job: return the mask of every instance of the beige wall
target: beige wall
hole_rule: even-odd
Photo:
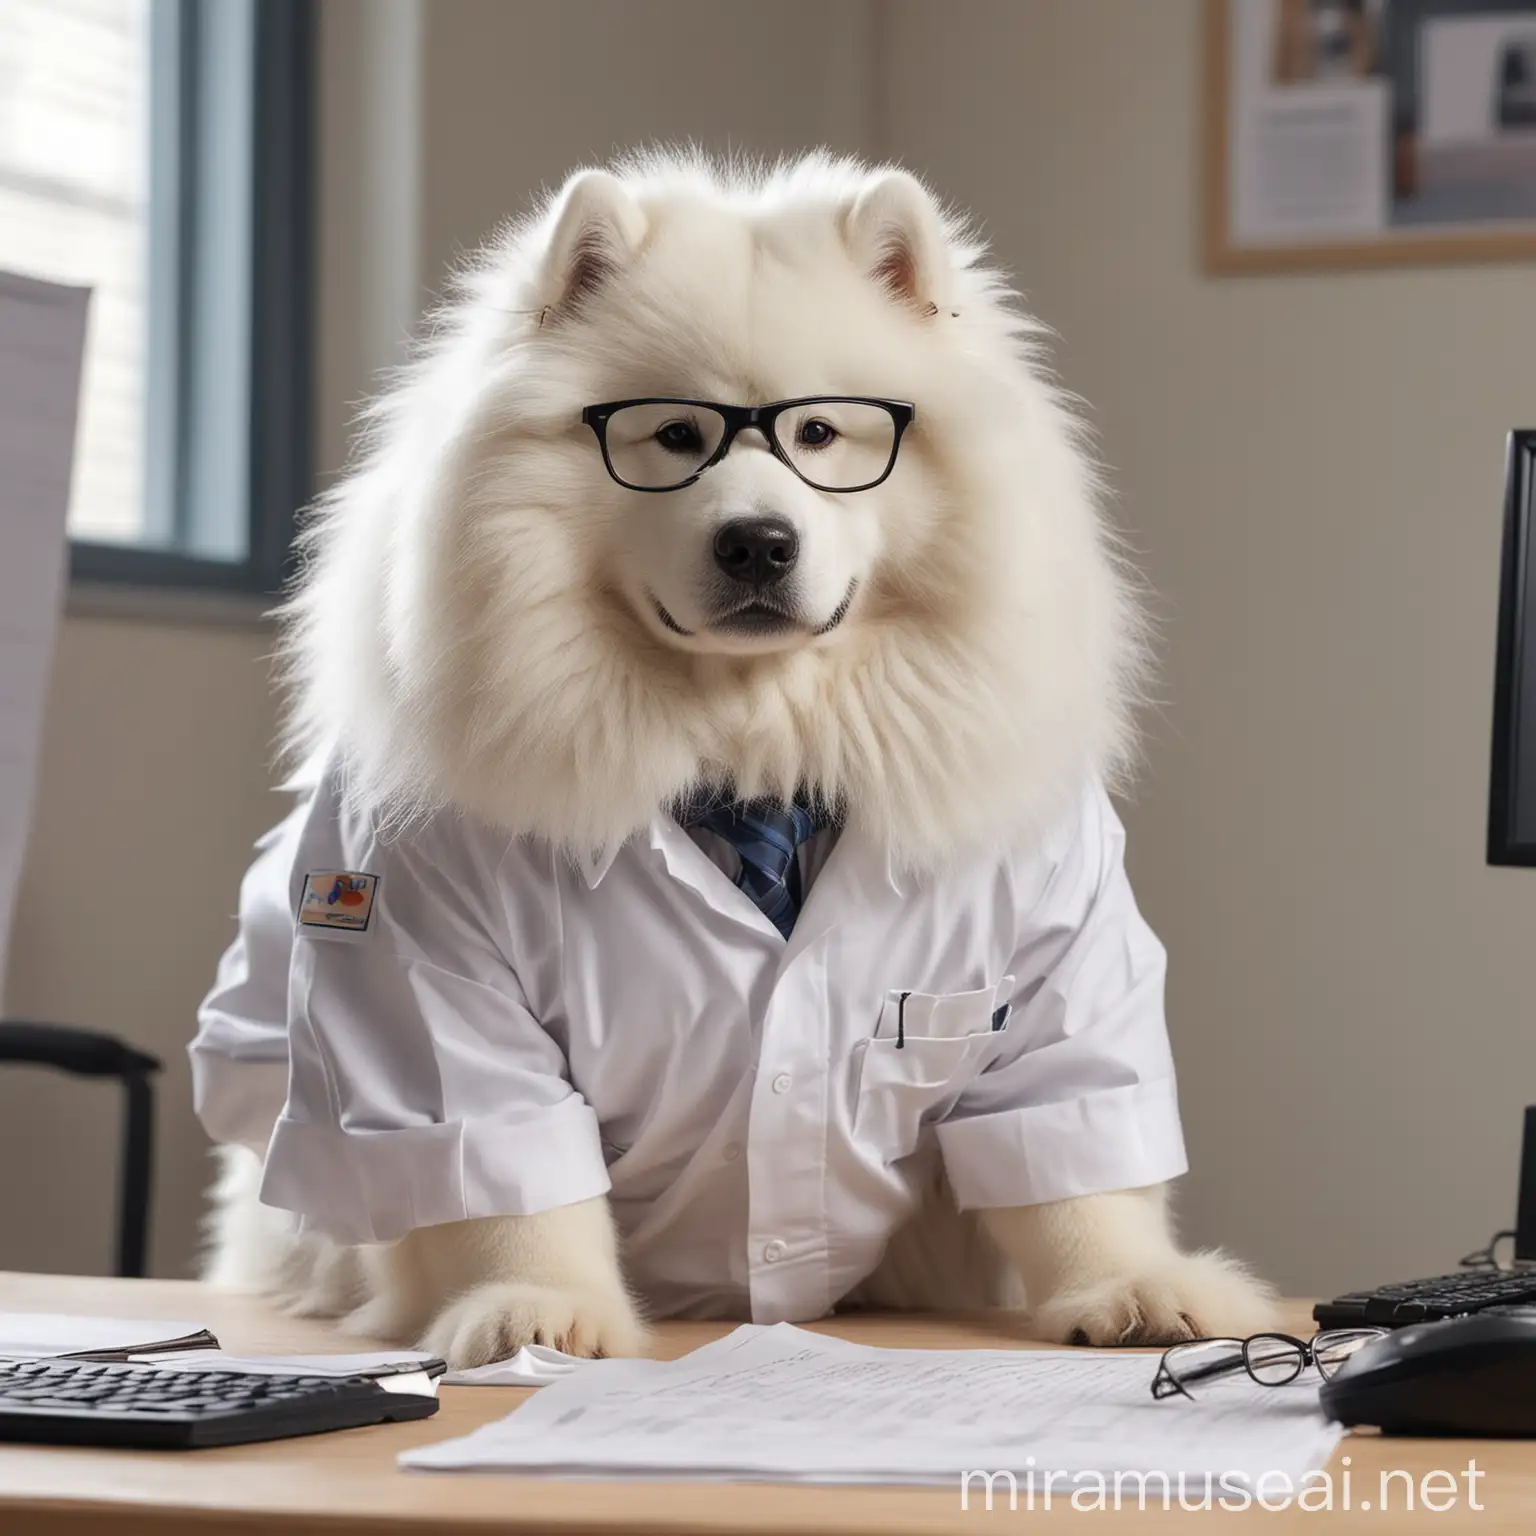
[[[75,593],[60,638],[47,712],[36,808],[4,1002],[8,1014],[107,1029],[162,1058],[150,1269],[165,1276],[190,1273],[208,1166],[206,1139],[191,1112],[185,1046],[219,954],[231,934],[238,884],[255,836],[281,812],[269,773],[277,715],[267,661],[275,635],[248,610],[223,614],[218,622],[168,621],[152,601],[145,616],[125,620],[78,616],[92,602]],[[344,454],[347,419],[372,370],[390,362],[402,319],[390,323],[392,265],[376,260],[362,283],[354,275],[363,252],[383,248],[409,205],[387,176],[371,181],[368,145],[379,141],[378,104],[399,65],[362,25],[364,0],[331,1],[323,18],[321,279],[317,421],[321,471],[333,470]],[[0,1269],[109,1273],[114,1260],[120,1093],[115,1087],[10,1067],[0,1076]],[[370,0],[383,11],[398,0]]]
[[[238,878],[252,838],[271,817],[266,766],[273,724],[261,635],[249,628],[189,628],[80,618],[64,624],[48,708],[36,816],[14,935],[8,1003],[11,1014],[109,1029],[163,1058],[153,1263],[157,1273],[183,1273],[190,1255],[206,1163],[206,1142],[190,1116],[184,1045],[196,1005],[227,935]],[[0,1268],[111,1272],[120,1095],[111,1085],[63,1079],[34,1069],[5,1068],[0,1083]]]
[[[1193,1167],[1184,1198],[1190,1230],[1201,1239],[1230,1241],[1293,1290],[1316,1291],[1442,1270],[1513,1216],[1521,1106],[1536,1099],[1536,873],[1485,868],[1483,846],[1504,431],[1536,418],[1536,283],[1530,266],[1207,280],[1197,252],[1201,8],[1196,0],[968,0],[961,6],[900,0],[887,39],[888,147],[977,212],[1038,310],[1064,337],[1058,355],[1065,384],[1089,399],[1121,507],[1159,596],[1167,663],[1138,800],[1128,813],[1134,873],[1143,904],[1170,945],[1172,1025]]]
[[[425,7],[422,222],[422,267],[433,287],[462,250],[523,204],[530,188],[557,182],[573,167],[646,143],[697,141],[712,149],[774,156],[826,144],[845,151],[866,147],[873,82],[873,6],[866,0],[776,0],[770,8],[696,0],[577,0],[428,0]]]

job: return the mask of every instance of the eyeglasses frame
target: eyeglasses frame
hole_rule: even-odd
[[[1359,1336],[1366,1340],[1384,1335],[1390,1330],[1362,1326],[1319,1331],[1310,1341],[1279,1332],[1258,1333],[1246,1339],[1224,1336],[1185,1340],[1163,1351],[1151,1384],[1151,1395],[1159,1401],[1178,1395],[1194,1400],[1184,1383],[1168,1369],[1168,1358],[1179,1350],[1202,1344],[1226,1343],[1239,1346],[1239,1354],[1190,1373],[1185,1379],[1191,1382],[1215,1379],[1232,1374],[1241,1367],[1259,1386],[1281,1386],[1297,1379],[1309,1365],[1316,1366],[1324,1380],[1332,1379],[1317,1361],[1316,1348],[1321,1340]],[[1298,1362],[1295,1370],[1282,1380],[1266,1380],[1255,1372],[1250,1356],[1251,1347],[1264,1341],[1276,1341],[1291,1347],[1295,1351]]]
[[[806,484],[827,494],[854,494],[875,488],[888,479],[894,469],[905,432],[915,419],[915,407],[912,403],[876,397],[812,395],[755,406],[736,406],[679,397],[642,397],[592,405],[583,409],[580,422],[593,429],[609,476],[620,486],[642,493],[662,493],[680,490],[697,482],[709,469],[723,460],[741,431],[752,428],[760,432],[773,455]],[[797,467],[778,441],[773,427],[780,415],[797,407],[819,404],[865,405],[883,408],[892,418],[894,433],[888,462],[880,476],[856,487],[834,487],[818,484]],[[608,448],[607,429],[610,418],[623,409],[644,405],[687,405],[711,410],[723,418],[726,427],[720,443],[709,459],[687,478],[666,486],[641,486],[625,480],[616,470]]]

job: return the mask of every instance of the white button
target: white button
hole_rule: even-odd
[[[781,1261],[786,1255],[788,1251],[787,1246],[782,1240],[775,1239],[766,1244],[763,1250],[763,1259],[769,1263],[775,1263]]]
[[[722,1159],[728,1162],[734,1162],[740,1158],[743,1149],[741,1143],[733,1141],[726,1144],[722,1149]]]
[[[776,1094],[786,1093],[792,1086],[793,1080],[789,1073],[780,1073],[773,1078],[771,1084],[772,1091]]]

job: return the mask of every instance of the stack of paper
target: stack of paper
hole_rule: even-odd
[[[0,1313],[0,1356],[32,1358],[77,1354],[112,1355],[119,1358],[168,1351],[217,1350],[219,1341],[199,1324],[178,1321],[159,1321],[38,1313]]]
[[[743,1328],[677,1362],[604,1360],[547,1386],[508,1417],[455,1441],[406,1452],[400,1462],[415,1468],[506,1470],[559,1476],[957,1485],[964,1472],[1012,1473],[1020,1490],[1047,1474],[1163,1475],[1179,1485],[1253,1489],[1263,1474],[1292,1480],[1323,1466],[1341,1433],[1319,1411],[1316,1382],[1266,1389],[1244,1377],[1210,1384],[1192,1400],[1153,1401],[1149,1392],[1155,1357],[1078,1351],[886,1350],[857,1345],[783,1325]]]
[[[503,1360],[449,1372],[445,1379],[446,1385],[541,1387],[598,1363],[589,1358],[576,1356],[553,1348],[534,1344],[522,1347],[515,1355]]]
[[[435,1395],[446,1366],[441,1359],[416,1351],[358,1354],[330,1354],[283,1356],[235,1356],[214,1348],[180,1353],[156,1353],[132,1356],[133,1361],[169,1370],[227,1372],[251,1375],[345,1378],[360,1376],[375,1380],[386,1391]]]
[[[169,1369],[224,1372],[265,1375],[299,1375],[342,1379],[359,1375],[378,1377],[423,1372],[432,1367],[440,1370],[443,1362],[425,1353],[410,1351],[376,1353],[295,1355],[291,1356],[238,1356],[216,1349],[166,1353],[151,1353],[133,1356],[135,1360]]]

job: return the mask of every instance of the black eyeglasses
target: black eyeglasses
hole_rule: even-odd
[[[881,484],[892,472],[903,434],[916,415],[910,403],[866,397],[815,396],[756,406],[736,406],[667,397],[649,397],[588,406],[580,419],[595,432],[609,475],[625,488],[648,492],[672,491],[688,486],[725,457],[742,429],[760,430],[774,455],[814,489],[839,493],[861,492]]]
[[[1255,1381],[1266,1386],[1281,1386],[1295,1380],[1308,1365],[1315,1365],[1323,1379],[1330,1379],[1358,1349],[1387,1333],[1379,1327],[1322,1331],[1309,1341],[1278,1333],[1259,1334],[1246,1339],[1218,1338],[1195,1340],[1174,1346],[1163,1354],[1151,1385],[1152,1396],[1160,1400],[1176,1394],[1191,1397],[1190,1386],[1244,1371]]]
[[[1466,1255],[1458,1261],[1460,1267],[1479,1270],[1490,1269],[1505,1272],[1512,1270],[1515,1266],[1518,1233],[1512,1229],[1497,1231],[1484,1247]]]

